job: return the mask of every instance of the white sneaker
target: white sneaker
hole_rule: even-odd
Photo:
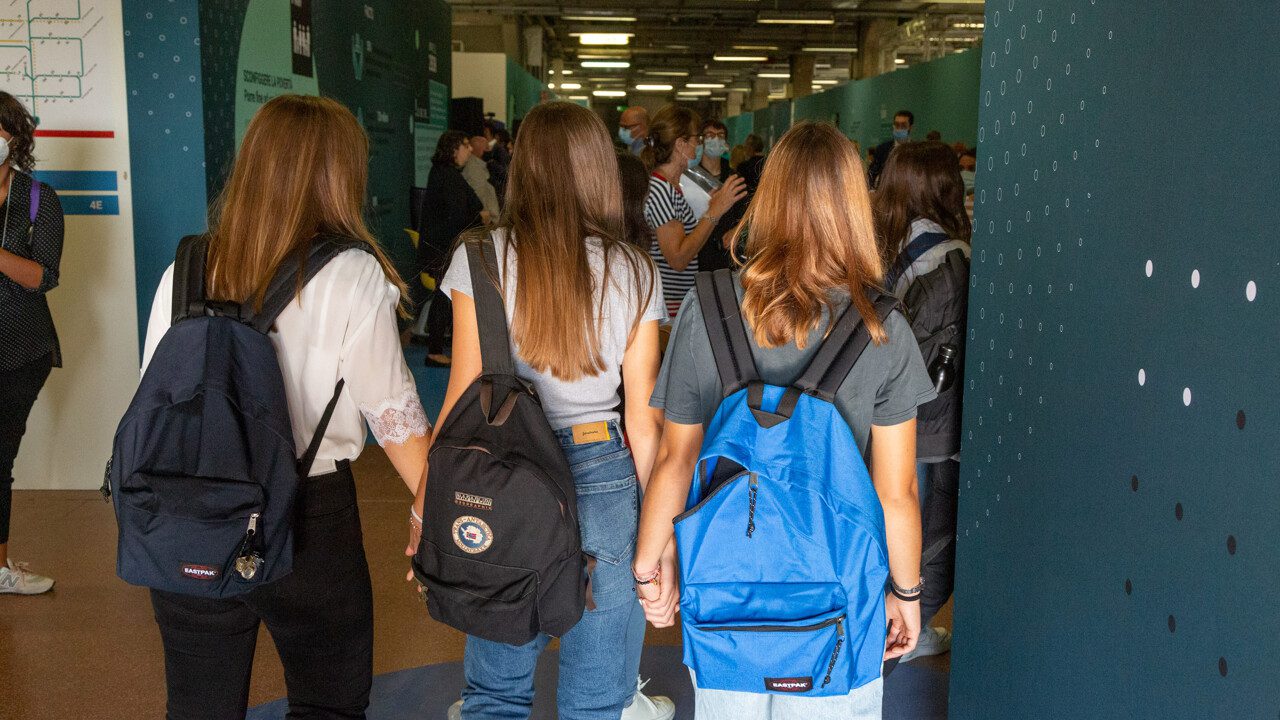
[[[950,631],[942,627],[937,626],[927,628],[922,632],[915,648],[900,658],[900,662],[908,662],[917,658],[947,653],[951,648],[952,635]]]
[[[53,579],[30,572],[26,563],[16,563],[12,560],[8,560],[7,566],[0,567],[0,594],[37,595],[49,591],[54,585]]]
[[[673,701],[664,696],[648,696],[641,692],[648,681],[642,681],[637,676],[637,690],[631,705],[623,711],[620,720],[672,720],[675,713],[675,706]]]
[[[461,713],[463,702],[462,700],[458,700],[447,709],[447,720],[461,720]]]

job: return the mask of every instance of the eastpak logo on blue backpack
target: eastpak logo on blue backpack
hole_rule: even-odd
[[[299,481],[309,473],[344,384],[340,379],[302,458],[296,453],[282,374],[269,334],[277,316],[293,301],[299,288],[342,251],[368,246],[356,240],[324,236],[316,238],[307,252],[285,258],[270,284],[259,312],[246,305],[208,301],[205,295],[206,237],[190,236],[181,241],[174,266],[172,324],[159,343],[139,387],[117,430],[102,492],[114,502],[119,532],[117,574],[129,583],[182,594],[212,598],[234,597],[290,574],[293,560],[292,516]]]
[[[843,695],[879,677],[885,638],[884,586],[888,573],[883,511],[851,430],[833,403],[836,393],[871,340],[852,304],[836,322],[801,377],[790,388],[767,385],[758,377],[731,272],[722,270],[697,276],[697,294],[725,395],[706,432],[685,512],[674,520],[681,574],[684,657],[700,688],[813,696]],[[897,306],[893,296],[875,298],[875,310],[882,320]]]

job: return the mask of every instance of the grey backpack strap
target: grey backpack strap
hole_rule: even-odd
[[[803,392],[829,402],[833,401],[839,388],[871,341],[871,337],[856,307],[851,303],[838,320],[795,386]],[[900,305],[893,295],[883,294],[872,301],[877,315],[883,323],[892,311]]]
[[[191,235],[183,238],[179,244],[174,266],[171,314],[171,323],[176,324],[185,319],[206,315],[205,266],[207,254],[207,237],[202,235]]]
[[[725,398],[759,379],[738,300],[735,285],[731,271],[726,268],[709,273],[699,273],[696,277],[696,291],[722,387]]]
[[[492,236],[486,236],[483,241],[465,241],[479,334],[483,375],[515,375],[515,370],[510,348],[510,341],[504,300],[499,287],[498,261]]]

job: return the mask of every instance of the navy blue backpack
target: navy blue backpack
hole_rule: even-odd
[[[268,331],[296,294],[329,260],[347,249],[367,247],[356,240],[323,236],[316,239],[306,253],[295,253],[280,264],[258,313],[251,305],[208,301],[205,296],[206,237],[190,236],[180,242],[174,269],[172,325],[160,341],[138,389],[116,432],[103,490],[113,500],[118,523],[117,575],[131,584],[205,598],[231,598],[282,578],[293,570],[293,504],[299,481],[308,475],[344,384],[340,379],[306,452],[298,459],[281,370]]]
[[[700,688],[809,696],[840,696],[879,677],[886,635],[884,597],[888,569],[883,511],[852,432],[832,400],[871,338],[852,304],[836,322],[797,383],[787,388],[764,384],[758,376],[730,270],[699,274],[696,289],[725,396],[708,428],[695,471],[686,512],[674,520],[681,572],[684,657]],[[892,296],[874,299],[878,316],[885,319],[897,304]]]

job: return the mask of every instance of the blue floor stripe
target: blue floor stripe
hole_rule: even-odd
[[[461,663],[447,663],[392,672],[375,677],[367,717],[371,720],[437,720],[445,718],[448,707],[459,698],[464,683]],[[907,664],[898,666],[885,682],[884,720],[946,720],[948,677],[946,673]],[[693,720],[693,694],[687,671],[681,662],[681,648],[667,646],[646,647],[640,674],[651,680],[645,690],[647,694],[668,696],[676,702],[676,720]],[[534,680],[537,689],[532,720],[554,720],[558,653],[548,651],[541,657]],[[250,709],[248,720],[284,720],[288,706],[283,699]]]

